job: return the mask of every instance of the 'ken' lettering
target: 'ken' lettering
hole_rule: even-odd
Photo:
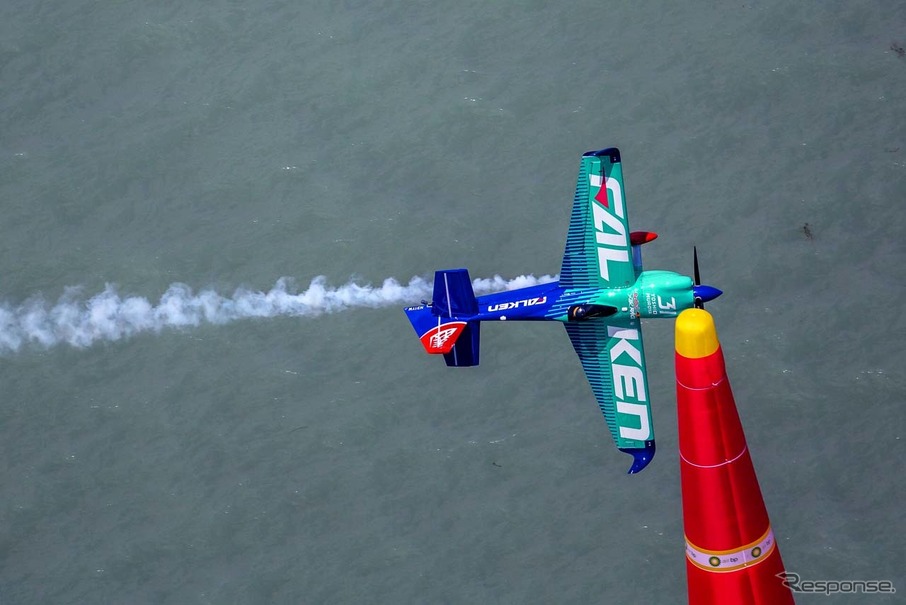
[[[638,330],[608,325],[608,337],[619,339],[610,348],[610,361],[613,377],[613,386],[616,399],[616,412],[638,418],[638,428],[623,425],[617,416],[620,437],[644,441],[650,439],[651,431],[644,376],[642,369],[642,353],[635,343],[639,341]],[[631,365],[623,362],[632,361]]]

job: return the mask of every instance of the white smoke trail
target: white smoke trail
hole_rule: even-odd
[[[157,332],[170,327],[181,328],[197,326],[203,323],[224,324],[244,318],[267,318],[279,316],[312,316],[359,307],[375,308],[396,305],[414,304],[432,294],[432,282],[416,276],[405,285],[391,278],[378,287],[353,283],[331,288],[323,276],[313,279],[306,291],[293,293],[289,278],[282,278],[267,292],[238,289],[228,298],[209,289],[196,294],[185,284],[173,283],[155,306],[145,297],[121,297],[113,285],[108,284],[103,291],[87,300],[78,300],[78,288],[67,288],[57,303],[50,307],[40,298],[34,298],[18,306],[0,305],[0,353],[14,352],[32,342],[48,348],[63,343],[76,347],[86,347],[98,341],[114,341],[144,332]],[[557,281],[557,277],[520,276],[508,281],[499,276],[488,279],[474,279],[473,287],[477,295]]]

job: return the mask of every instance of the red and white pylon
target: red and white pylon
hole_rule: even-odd
[[[701,308],[682,311],[676,322],[675,355],[681,480],[689,605],[785,605],[794,603],[793,595],[777,575],[785,570],[753,466],[725,368],[724,360],[712,316]]]

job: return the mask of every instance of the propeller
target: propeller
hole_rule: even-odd
[[[704,303],[713,300],[721,295],[723,291],[711,286],[701,284],[698,256],[697,255],[697,249],[694,245],[693,250],[693,260],[694,268],[693,285],[694,307],[700,309],[704,309]]]

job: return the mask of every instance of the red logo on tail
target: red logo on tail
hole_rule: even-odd
[[[445,354],[450,352],[459,336],[466,326],[466,322],[451,322],[439,325],[422,335],[420,339],[428,354]]]

